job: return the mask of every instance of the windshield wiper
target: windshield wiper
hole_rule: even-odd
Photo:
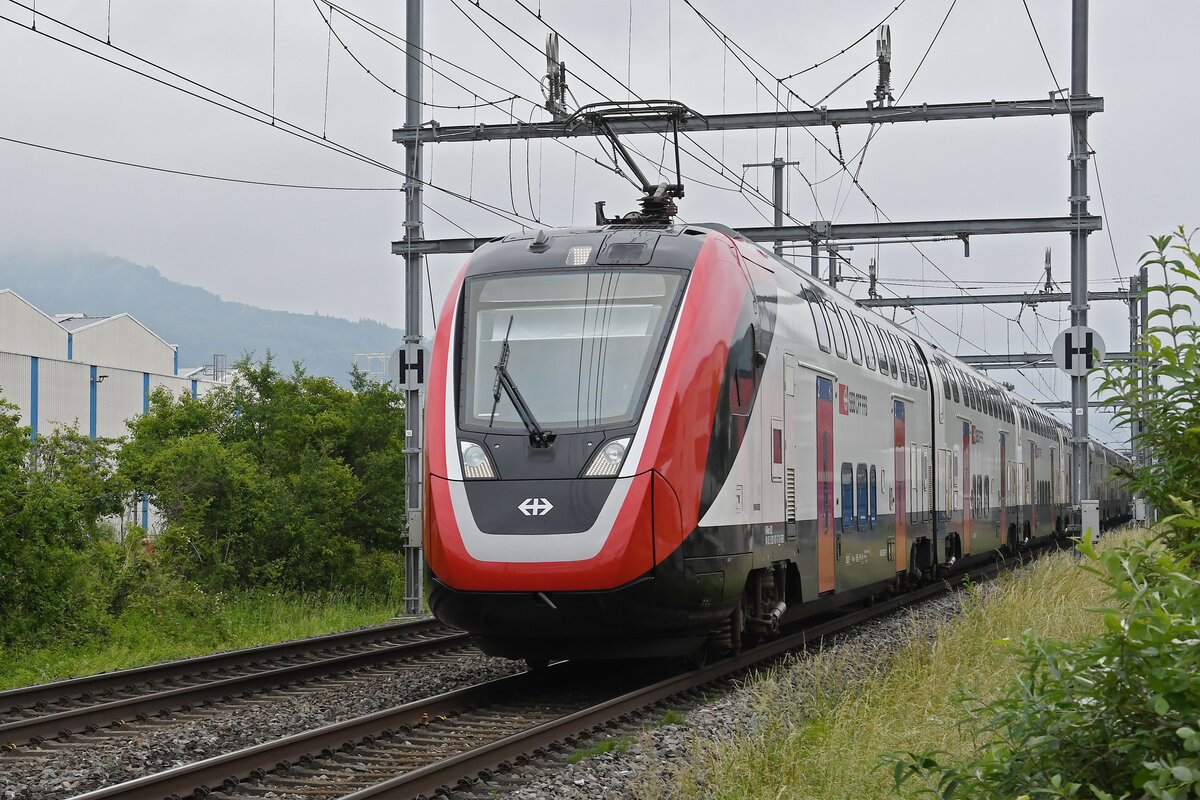
[[[553,432],[545,430],[540,426],[516,385],[507,369],[507,363],[510,351],[509,342],[514,315],[510,315],[508,326],[503,342],[499,360],[495,366],[496,378],[493,389],[494,402],[489,427],[493,426],[502,388],[508,396],[529,433],[530,446],[537,448],[548,448],[556,438]]]

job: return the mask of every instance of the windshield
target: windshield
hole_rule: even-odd
[[[503,346],[508,343],[508,356],[504,366],[540,426],[554,432],[633,423],[651,376],[680,280],[678,273],[639,271],[600,271],[476,278],[467,282],[464,336],[465,352],[463,389],[465,424],[509,431],[526,429],[508,391],[496,391]]]

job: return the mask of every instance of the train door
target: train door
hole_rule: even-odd
[[[1049,456],[1050,461],[1049,474],[1049,495],[1047,499],[1049,504],[1049,512],[1048,519],[1051,524],[1054,524],[1055,506],[1057,499],[1056,491],[1057,487],[1056,456],[1056,448],[1051,446]]]
[[[784,522],[785,541],[792,542],[798,538],[798,515],[797,472],[799,465],[799,443],[802,438],[797,431],[800,415],[796,405],[796,371],[793,354],[785,352],[782,434],[783,444]]]
[[[897,571],[907,570],[906,519],[906,482],[905,424],[906,412],[904,400],[894,399],[894,480],[895,514],[895,548]]]
[[[920,490],[921,477],[920,464],[920,446],[915,442],[909,441],[908,452],[909,459],[907,475],[909,492],[908,501],[908,522],[915,528],[920,521],[921,513]]]
[[[1008,472],[1006,457],[1007,441],[1007,433],[1001,432],[999,436],[1000,448],[999,474],[1000,482],[999,492],[1000,508],[1000,534],[1001,542],[1007,541]]]
[[[1030,495],[1031,500],[1030,517],[1030,522],[1031,528],[1030,535],[1035,538],[1037,537],[1038,504],[1040,500],[1039,493],[1037,489],[1036,464],[1036,458],[1037,444],[1031,441],[1029,444],[1029,484],[1031,488]]]
[[[942,467],[939,477],[942,498],[941,515],[944,520],[950,521],[953,508],[953,460],[951,451],[948,447],[940,449]]]
[[[835,589],[835,554],[834,487],[833,396],[833,383],[828,377],[816,376],[816,403],[817,407],[816,422],[817,496],[818,554],[818,592],[823,593]]]
[[[932,522],[934,501],[933,476],[933,463],[930,444],[922,445],[921,468],[921,499],[922,517],[925,522]]]
[[[971,553],[971,520],[974,502],[972,480],[970,465],[970,452],[972,436],[972,425],[968,421],[962,420],[962,455],[963,505],[963,548],[964,556]]]

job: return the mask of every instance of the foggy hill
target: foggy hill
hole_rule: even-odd
[[[180,368],[211,364],[214,353],[226,354],[229,367],[246,352],[262,359],[270,349],[278,371],[290,376],[292,361],[301,361],[308,374],[329,376],[346,386],[356,353],[391,353],[402,341],[403,331],[372,321],[353,322],[335,317],[267,310],[241,303],[225,301],[212,292],[166,279],[155,268],[136,265],[118,258],[96,255],[34,256],[0,253],[0,288],[9,288],[49,315],[79,311],[95,316],[127,312],[166,341],[178,345]]]

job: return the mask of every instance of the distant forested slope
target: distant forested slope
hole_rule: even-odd
[[[214,353],[226,354],[229,367],[247,351],[260,358],[270,350],[281,373],[290,374],[293,361],[301,361],[309,374],[329,376],[345,385],[356,353],[391,352],[402,342],[403,331],[372,321],[353,322],[335,317],[266,310],[240,303],[225,301],[212,292],[166,279],[153,267],[139,266],[118,258],[96,255],[71,255],[55,257],[0,254],[0,288],[11,289],[48,314],[80,312],[95,316],[127,312],[166,341],[179,346],[179,365],[184,368],[211,363]]]

